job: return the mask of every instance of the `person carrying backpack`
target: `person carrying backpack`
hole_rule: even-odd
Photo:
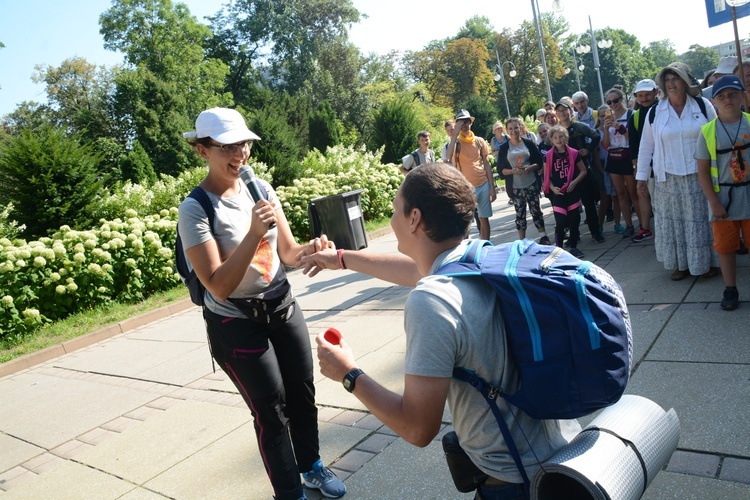
[[[321,269],[348,269],[367,274],[399,285],[413,287],[404,308],[406,339],[404,394],[393,393],[361,370],[345,337],[338,345],[331,344],[321,335],[316,338],[321,373],[332,380],[340,382],[388,427],[409,443],[422,447],[428,446],[440,431],[446,402],[450,409],[455,430],[445,435],[443,444],[453,479],[460,491],[477,491],[481,498],[528,498],[523,476],[518,468],[497,421],[483,396],[468,384],[453,377],[456,367],[468,367],[503,392],[513,395],[520,386],[518,367],[510,354],[505,335],[505,319],[500,307],[501,299],[487,280],[454,278],[437,274],[443,264],[460,259],[475,240],[465,240],[472,221],[475,202],[474,187],[455,169],[439,162],[415,170],[406,177],[394,200],[394,214],[391,222],[401,254],[386,255],[327,249],[301,259],[304,272],[313,276]],[[544,461],[569,442],[581,430],[576,420],[537,419],[497,397],[497,404],[504,415],[528,477],[540,468],[538,461]],[[546,245],[548,251],[563,251]]]
[[[419,148],[402,158],[402,165],[399,170],[405,175],[409,173],[413,169],[421,165],[434,162],[435,160],[435,152],[429,148],[431,141],[431,136],[430,132],[426,130],[421,130],[417,135],[419,144]]]
[[[306,486],[319,489],[326,497],[337,498],[345,494],[346,486],[320,461],[317,413],[314,397],[313,366],[308,330],[303,314],[295,300],[285,272],[285,265],[293,265],[298,254],[311,253],[330,244],[324,235],[304,246],[296,243],[274,189],[266,181],[259,181],[267,199],[256,200],[239,174],[248,159],[253,141],[261,139],[248,129],[241,114],[234,109],[212,108],[199,113],[194,131],[184,135],[208,165],[208,174],[200,185],[210,203],[212,215],[207,213],[198,199],[190,195],[179,206],[178,231],[187,261],[204,287],[203,312],[212,356],[234,384],[251,410],[260,453],[277,499],[305,499],[300,473]]]
[[[471,116],[468,110],[460,109],[455,118],[455,124],[449,145],[446,150],[446,156],[443,160],[453,165],[475,186],[476,204],[479,220],[479,232],[482,239],[490,239],[490,228],[489,219],[492,215],[492,204],[497,198],[496,187],[489,159],[489,149],[485,140],[475,134],[471,129],[475,118]]]

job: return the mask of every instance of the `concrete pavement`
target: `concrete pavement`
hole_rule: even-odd
[[[248,409],[222,371],[213,372],[199,309],[185,304],[159,311],[35,357],[0,366],[0,416],[0,498],[124,498],[271,498],[272,493],[259,457]],[[584,256],[609,271],[621,283],[631,311],[637,363],[627,392],[650,398],[666,409],[674,407],[681,421],[680,445],[667,467],[657,477],[643,498],[750,499],[750,300],[750,258],[739,257],[738,286],[743,302],[736,312],[721,311],[718,304],[724,287],[721,277],[670,282],[670,274],[655,259],[653,241],[634,244],[611,231],[614,223],[606,223],[604,244],[595,244],[582,225]],[[322,457],[348,485],[347,499],[472,498],[455,492],[437,439],[424,450],[409,445],[380,423],[357,399],[316,372]],[[289,275],[310,327],[311,339],[331,325],[340,330],[351,344],[363,369],[390,389],[402,391],[404,349],[403,308],[408,289],[346,271],[325,272],[311,279],[296,271]],[[494,205],[492,239],[495,244],[516,238],[513,211],[503,194]],[[391,233],[370,240],[368,252],[396,252],[396,241]],[[547,199],[542,201],[549,231],[554,225]],[[444,429],[450,426],[450,414],[445,410]],[[321,498],[317,492],[308,490],[308,498]]]

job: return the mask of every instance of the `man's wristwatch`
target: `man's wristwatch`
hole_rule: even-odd
[[[362,369],[356,368],[350,371],[344,378],[342,382],[343,386],[350,393],[354,391],[356,378],[360,375],[364,373]]]

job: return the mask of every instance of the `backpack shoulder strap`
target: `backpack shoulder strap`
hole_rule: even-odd
[[[701,112],[706,119],[708,119],[707,111],[705,101],[700,95],[692,98],[696,100],[696,101],[701,111]]]
[[[415,165],[418,166],[420,165],[420,159],[417,150],[416,150],[411,153],[411,155],[415,161]]]
[[[209,226],[212,233],[213,233],[213,228],[215,216],[215,210],[205,190],[199,186],[196,186],[187,197],[195,199],[201,206],[209,219]],[[261,190],[265,193],[265,189],[261,187]]]
[[[435,274],[450,276],[454,277],[459,276],[474,276],[481,275],[480,264],[481,250],[486,246],[494,246],[489,240],[471,240],[464,251],[464,254],[457,260],[443,263]]]
[[[476,136],[475,139],[475,144],[479,152],[480,156],[483,161],[485,158],[485,154],[484,156],[482,152],[484,148],[485,147],[483,147],[485,143],[483,138]]]
[[[658,104],[655,104],[649,109],[647,119],[648,117],[649,124],[653,124],[655,118],[656,110]]]

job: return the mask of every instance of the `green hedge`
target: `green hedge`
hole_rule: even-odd
[[[89,230],[74,230],[64,225],[54,235],[29,242],[0,237],[0,343],[10,346],[45,324],[83,310],[89,310],[114,300],[121,302],[137,302],[154,293],[175,287],[180,283],[173,266],[173,250],[176,237],[177,205],[206,174],[206,167],[201,167],[184,173],[176,178],[167,177],[148,187],[126,183],[96,202],[102,218],[98,226]],[[306,177],[295,181],[293,185],[278,187],[277,192],[293,232],[302,241],[309,237],[307,206],[311,199],[356,189],[364,189],[361,198],[364,219],[368,220],[390,216],[394,197],[402,178],[396,166],[381,164],[375,154],[338,146],[328,149],[326,156],[314,151],[302,162]],[[257,163],[254,167],[259,177],[270,179],[272,171]]]

